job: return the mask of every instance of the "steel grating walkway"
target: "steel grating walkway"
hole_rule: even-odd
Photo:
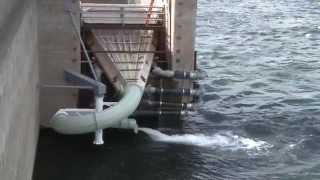
[[[152,62],[153,57],[153,53],[146,53],[147,51],[151,52],[155,49],[152,44],[153,32],[149,30],[114,30],[94,29],[92,31],[97,41],[101,47],[104,52],[103,55],[109,57],[103,60],[104,61],[107,59],[111,61],[115,66],[120,73],[122,77],[126,82],[137,83],[141,80],[141,76],[151,69],[147,68]],[[147,79],[147,76],[142,78]]]
[[[165,7],[163,3],[153,3],[149,4],[115,4],[81,3],[81,19],[83,24],[88,27],[91,34],[91,40],[90,47],[100,65],[110,81],[119,90],[127,84],[132,83],[137,84],[144,88],[147,82],[155,51],[155,48],[153,44],[154,32],[151,27],[155,28],[158,27],[163,28],[165,24]]]

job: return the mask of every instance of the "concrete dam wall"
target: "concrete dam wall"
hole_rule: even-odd
[[[37,8],[35,0],[27,0],[23,1],[17,0],[2,0],[0,3],[0,179],[4,180],[23,179],[31,179],[35,154],[35,150],[37,143],[39,122],[38,124],[38,90],[39,92],[38,81],[39,77],[38,72],[38,51],[37,28]]]

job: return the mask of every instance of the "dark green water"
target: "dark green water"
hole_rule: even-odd
[[[199,56],[199,67],[208,73],[209,78],[200,82],[204,87],[205,94],[200,109],[183,122],[177,123],[175,119],[168,119],[158,124],[158,130],[169,135],[150,132],[153,138],[143,133],[136,135],[130,132],[107,131],[105,135],[106,144],[102,147],[96,147],[91,144],[93,136],[62,136],[50,131],[42,131],[40,138],[34,180],[88,180],[129,179],[161,180],[165,179],[180,180],[197,179],[256,180],[320,180],[320,0],[198,0],[197,48]]]

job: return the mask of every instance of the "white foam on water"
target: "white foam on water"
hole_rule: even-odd
[[[246,150],[265,151],[274,146],[264,141],[259,141],[247,138],[232,134],[231,132],[219,133],[209,136],[202,134],[194,134],[172,135],[168,135],[156,130],[148,128],[139,128],[139,130],[144,132],[150,136],[153,140],[158,141],[169,143],[173,143],[190,145],[206,147],[215,148],[221,148],[231,150],[242,150],[240,149]]]
[[[312,34],[308,33],[306,34],[305,35],[306,38],[311,38],[312,36]]]

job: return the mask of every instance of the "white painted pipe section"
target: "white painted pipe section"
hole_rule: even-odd
[[[107,106],[112,106],[118,103],[119,102],[104,102],[104,104],[102,105]]]
[[[103,137],[103,129],[100,129],[96,130],[95,134],[95,138],[93,143],[96,145],[102,145],[104,144]],[[95,102],[96,106],[96,113],[102,112],[103,110],[104,100],[103,102],[104,98],[103,96],[101,97],[96,97],[95,101],[97,102]]]
[[[102,145],[104,144],[103,135],[103,129],[100,129],[95,131],[95,138],[93,144],[98,145]],[[95,99],[95,104],[96,112],[99,113],[97,112],[101,112],[103,111],[104,101],[104,96],[98,97],[100,96],[96,96]],[[102,70],[100,69],[98,65],[95,65],[94,68],[96,72],[98,80],[101,81]]]
[[[98,145],[103,145],[104,144],[103,135],[103,129],[98,129],[100,130],[96,130],[95,133],[95,138],[93,144]]]
[[[116,124],[110,128],[125,129],[132,129],[136,135],[138,132],[138,128],[139,128],[137,123],[135,119],[126,119],[121,121],[117,124]]]
[[[110,128],[119,126],[119,122],[123,126],[134,126],[133,122],[123,123],[120,121],[126,121],[131,114],[133,114],[138,107],[142,98],[143,94],[143,88],[137,85],[133,84],[128,84],[125,90],[123,98],[115,105],[101,112],[83,113],[79,111],[72,112],[67,109],[62,109],[57,112],[52,118],[50,122],[53,129],[60,133],[65,134],[80,134],[92,132],[95,132],[96,130]]]

